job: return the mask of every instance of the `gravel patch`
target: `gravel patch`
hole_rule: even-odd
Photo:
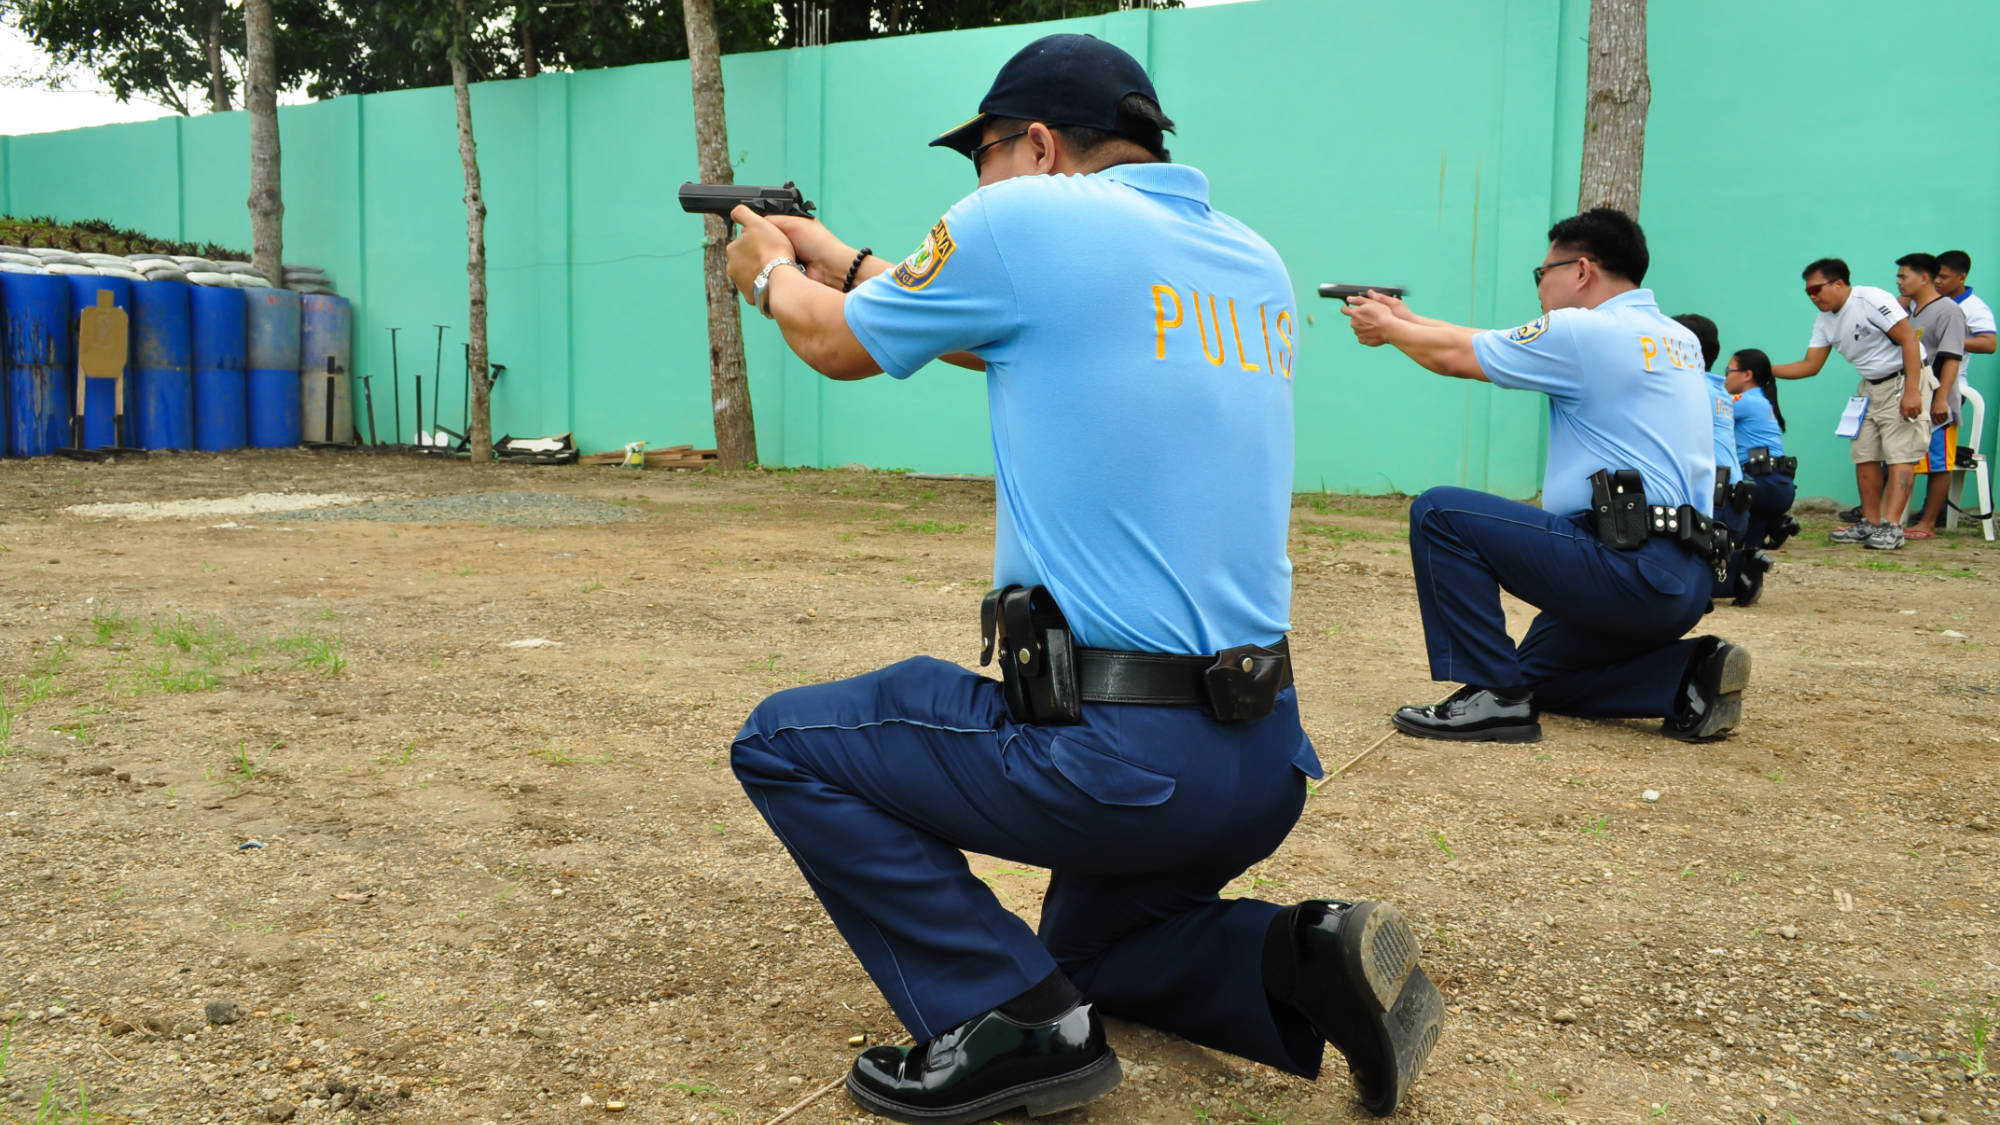
[[[505,491],[370,502],[337,508],[286,512],[271,517],[280,520],[315,521],[470,522],[529,527],[551,527],[626,521],[635,517],[627,509],[598,500],[553,493]]]
[[[289,493],[255,492],[232,497],[159,501],[89,503],[69,506],[63,510],[71,514],[95,518],[117,518],[145,521],[229,515],[264,514],[354,504],[370,499],[366,496],[341,493]]]

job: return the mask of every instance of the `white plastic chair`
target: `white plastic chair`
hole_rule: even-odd
[[[1946,527],[1954,527],[1958,524],[1961,510],[1969,517],[1981,520],[1985,540],[1995,540],[1994,499],[1987,456],[1978,449],[1984,425],[1985,405],[1983,398],[1972,386],[1961,382],[1963,395],[1961,435],[1968,432],[1963,423],[1969,423],[1969,446],[1973,454],[1953,470],[1949,504],[1946,510]],[[1975,492],[1972,509],[1963,509],[1962,494],[1968,472],[1974,477]]]

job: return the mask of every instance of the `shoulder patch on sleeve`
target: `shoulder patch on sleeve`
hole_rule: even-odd
[[[956,248],[945,220],[941,218],[928,234],[924,242],[915,252],[894,268],[892,276],[897,285],[910,290],[919,290],[932,281]]]
[[[1548,317],[1544,315],[1529,323],[1516,328],[1506,333],[1506,338],[1511,341],[1519,343],[1525,343],[1533,341],[1546,332],[1548,325]]]

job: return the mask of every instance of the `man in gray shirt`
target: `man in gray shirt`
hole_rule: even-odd
[[[1935,538],[1935,527],[1947,496],[1956,442],[1959,404],[1958,379],[1966,348],[1967,318],[1959,303],[1941,294],[1935,286],[1939,260],[1929,253],[1912,253],[1898,259],[1898,290],[1913,306],[1911,318],[1927,363],[1939,384],[1929,403],[1931,431],[1926,458],[1918,463],[1914,471],[1927,477],[1926,499],[1920,519],[1904,533],[1912,541]]]

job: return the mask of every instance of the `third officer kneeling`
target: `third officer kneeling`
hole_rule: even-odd
[[[1748,651],[1715,637],[1682,638],[1705,612],[1723,539],[1709,521],[1716,469],[1701,349],[1689,331],[1661,314],[1651,292],[1639,287],[1650,262],[1642,230],[1625,213],[1601,207],[1556,224],[1544,262],[1532,270],[1544,316],[1511,331],[1483,331],[1420,317],[1394,299],[1357,298],[1345,309],[1362,344],[1392,344],[1433,372],[1547,394],[1550,401],[1549,447],[1540,508],[1462,488],[1432,488],[1414,502],[1411,515],[1412,560],[1433,677],[1466,685],[1438,704],[1398,710],[1394,724],[1408,734],[1445,739],[1531,741],[1541,737],[1540,711],[1601,718],[1661,717],[1664,733],[1686,740],[1718,739],[1738,723],[1750,666]],[[1518,647],[1508,638],[1500,600],[1503,589],[1542,610]]]

